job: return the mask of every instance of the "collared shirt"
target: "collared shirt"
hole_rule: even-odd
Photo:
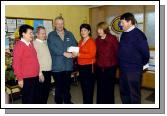
[[[25,39],[21,38],[21,41],[24,43],[28,46],[30,45],[30,42],[27,42]]]
[[[36,38],[36,42],[37,41],[41,43],[45,43],[45,40],[43,40]]]
[[[64,33],[62,34],[58,31],[56,30],[57,33],[64,42]]]
[[[133,30],[135,27],[134,25],[132,26],[127,30],[124,32],[129,32]]]

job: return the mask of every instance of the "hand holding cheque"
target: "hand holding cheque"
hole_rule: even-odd
[[[74,58],[78,56],[79,51],[79,47],[76,47],[72,46],[68,48],[67,51],[67,52],[72,53],[72,58]]]

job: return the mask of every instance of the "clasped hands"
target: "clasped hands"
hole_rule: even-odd
[[[78,53],[74,52],[64,52],[63,55],[67,58],[74,58],[78,56]]]

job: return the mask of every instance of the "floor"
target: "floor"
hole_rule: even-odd
[[[72,99],[71,101],[76,104],[82,104],[82,96],[80,84],[73,83],[71,86],[71,93]],[[153,104],[155,103],[154,96],[156,96],[152,93],[154,93],[154,90],[146,89],[147,88],[142,88],[141,91],[142,96],[141,99],[141,103],[144,104]],[[119,87],[117,83],[115,86],[115,103],[117,104],[121,104],[121,101],[119,91]],[[48,100],[48,104],[54,104],[54,88],[52,88],[52,91],[51,89],[50,94]],[[14,102],[12,103],[16,104],[20,104],[21,102],[21,98],[19,97],[15,97]],[[94,99],[94,105],[96,102],[96,86],[95,84]]]

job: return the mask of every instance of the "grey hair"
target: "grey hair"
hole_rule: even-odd
[[[64,21],[64,18],[62,16],[58,16],[54,19],[57,20],[59,19]]]

